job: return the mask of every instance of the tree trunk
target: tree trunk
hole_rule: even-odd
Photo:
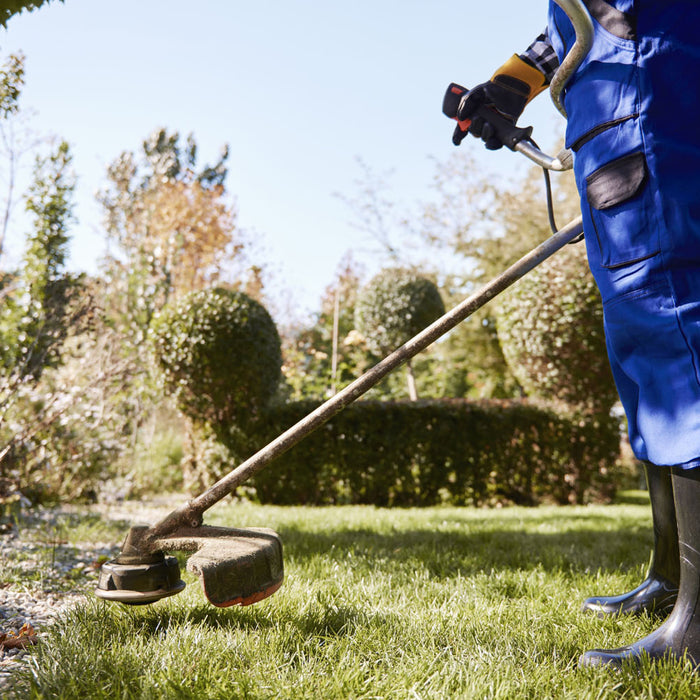
[[[411,359],[406,363],[407,383],[409,398],[412,401],[416,401],[418,398],[416,387],[415,378],[413,373]]]

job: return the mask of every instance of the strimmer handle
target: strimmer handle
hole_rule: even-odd
[[[518,127],[510,120],[504,117],[497,111],[487,106],[483,105],[475,112],[494,128],[495,134],[501,142],[511,150],[515,150],[518,144],[529,139],[532,133],[532,127]],[[456,83],[452,83],[448,86],[443,103],[443,113],[450,118],[456,120],[460,129],[465,135],[471,125],[471,120],[458,120],[457,113],[461,100],[470,90]]]
[[[492,125],[502,143],[512,150],[521,153],[540,166],[548,170],[562,171],[572,168],[573,159],[570,151],[564,150],[555,157],[549,156],[543,152],[531,141],[532,127],[519,128],[491,107],[483,106],[476,113]],[[457,122],[462,135],[454,137],[454,142],[457,146],[471,126],[471,120],[459,120],[457,116],[459,105],[463,97],[469,92],[468,88],[462,86],[456,83],[451,83],[448,87],[443,102],[443,113]]]
[[[550,87],[550,96],[558,110],[565,118],[567,114],[562,102],[562,95],[564,88],[591,49],[594,36],[594,28],[588,9],[582,0],[553,0],[565,12],[572,24],[576,37],[574,44],[561,63],[552,79]],[[500,140],[511,149],[519,152],[536,164],[548,170],[563,171],[571,169],[573,165],[573,156],[570,150],[564,149],[555,156],[548,155],[535,146],[529,139],[532,129],[528,128],[521,130],[489,108],[481,108],[487,112],[480,115],[489,121],[494,127]],[[456,118],[457,108],[466,89],[454,83],[448,89],[443,105],[443,113],[452,118]],[[458,122],[462,131],[468,131],[470,122]]]

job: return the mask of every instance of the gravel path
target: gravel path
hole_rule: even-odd
[[[26,647],[40,638],[33,633],[41,634],[41,629],[56,616],[67,610],[77,602],[84,599],[83,594],[57,593],[38,591],[30,592],[7,589],[0,589],[0,623],[1,635],[10,646],[0,645],[0,694],[11,685],[13,672],[18,668],[27,652]]]
[[[0,534],[0,696],[11,686],[13,673],[19,668],[33,643],[40,643],[42,631],[51,621],[91,595],[97,581],[100,563],[118,554],[120,542],[89,542],[68,544],[55,535],[53,524],[62,517],[77,513],[99,514],[103,519],[128,523],[155,522],[184,501],[181,496],[176,500],[169,498],[152,504],[132,503],[93,506],[88,508],[65,508],[32,512],[31,517],[18,528],[13,528]]]

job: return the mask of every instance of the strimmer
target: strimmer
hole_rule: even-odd
[[[462,302],[240,465],[208,489],[152,526],[144,525],[133,526],[128,533],[118,557],[103,565],[96,592],[100,598],[132,605],[147,604],[178,593],[184,589],[177,559],[165,553],[176,551],[190,552],[186,569],[200,576],[207,599],[216,606],[248,605],[268,597],[280,587],[284,576],[281,539],[274,531],[264,528],[237,529],[203,525],[203,513],[273,460],[295,445],[365,393],[389,373],[422,351],[565,245],[578,239],[582,233],[582,220],[579,216],[479,290]],[[554,0],[571,19],[576,31],[576,40],[552,81],[550,92],[555,105],[563,112],[560,94],[591,46],[593,29],[590,17],[582,0]],[[530,129],[520,129],[504,119],[495,125],[502,140],[511,150],[519,152],[546,170],[564,171],[572,166],[571,153],[563,152],[554,157],[542,153],[530,139]],[[452,97],[447,97],[442,110],[451,118],[456,112],[456,101],[465,89],[455,85]],[[492,112],[488,119],[495,121]]]
[[[100,598],[130,604],[146,604],[180,592],[185,584],[181,581],[176,558],[163,553],[178,550],[195,553],[188,559],[187,570],[200,575],[206,596],[215,606],[246,605],[259,601],[275,592],[283,581],[282,545],[278,535],[270,529],[236,529],[202,525],[204,512],[273,460],[295,445],[365,393],[389,373],[422,351],[561,248],[579,237],[582,231],[582,218],[578,217],[526,255],[479,291],[462,302],[240,465],[201,494],[150,527],[142,525],[131,527],[118,558],[103,565],[96,593]]]

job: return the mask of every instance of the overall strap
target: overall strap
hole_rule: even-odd
[[[636,19],[632,13],[619,10],[605,0],[584,0],[584,3],[587,7],[592,17],[608,32],[619,38],[627,40],[634,40],[636,37]]]

